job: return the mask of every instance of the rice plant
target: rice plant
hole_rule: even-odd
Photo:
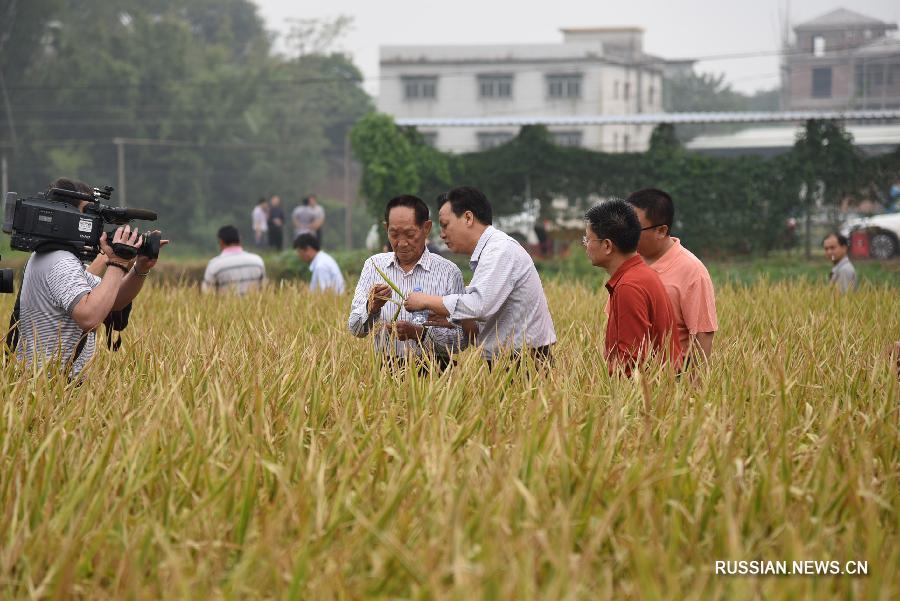
[[[471,349],[444,375],[395,372],[381,366],[368,341],[345,332],[350,296],[312,295],[301,285],[281,286],[244,298],[202,296],[196,289],[164,285],[147,290],[138,301],[120,353],[98,349],[84,386],[19,372],[8,362],[0,372],[0,597],[5,598],[203,598],[790,599],[894,599],[900,596],[900,547],[897,543],[900,465],[900,386],[882,350],[900,334],[896,288],[870,286],[843,298],[807,283],[762,283],[718,289],[719,325],[712,364],[676,381],[649,371],[630,380],[610,379],[602,361],[605,289],[576,282],[545,282],[559,340],[552,372],[544,378],[501,368],[490,372]],[[868,560],[868,576],[724,576],[713,573],[715,560]],[[0,298],[0,316],[8,315],[12,299]]]

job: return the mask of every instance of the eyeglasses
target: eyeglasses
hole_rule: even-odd
[[[642,227],[640,231],[643,232],[643,231],[659,227],[667,224],[657,224],[655,225],[651,225],[643,228]]]
[[[582,246],[587,247],[590,242],[601,242],[601,240],[599,239],[590,239],[585,235],[586,236],[582,236]]]

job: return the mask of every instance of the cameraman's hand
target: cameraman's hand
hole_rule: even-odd
[[[152,259],[139,255],[136,259],[135,269],[142,273],[146,273],[152,269],[157,264],[157,259]],[[160,240],[160,250],[171,241],[167,239]],[[161,233],[158,229],[150,232],[149,234]]]
[[[113,238],[112,244],[121,243],[138,249],[143,243],[143,237],[139,235],[138,228],[131,229],[128,224],[117,229]],[[106,257],[108,262],[115,262],[130,266],[131,261],[123,258],[116,255],[111,245],[107,239],[107,235],[105,232],[101,235],[100,242],[101,250]]]

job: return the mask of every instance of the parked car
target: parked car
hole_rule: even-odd
[[[900,253],[900,212],[897,213],[888,213],[867,217],[849,219],[841,229],[841,233],[849,238],[853,231],[862,229],[869,233],[869,250],[871,258],[882,259],[888,259]]]

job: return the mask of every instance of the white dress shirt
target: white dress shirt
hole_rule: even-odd
[[[311,291],[321,291],[330,290],[340,294],[344,292],[345,286],[343,275],[337,263],[330,255],[323,251],[318,251],[310,265],[310,270],[312,274],[310,285]]]
[[[452,321],[474,319],[481,322],[477,341],[483,348],[483,356],[490,360],[504,351],[520,350],[524,347],[537,348],[556,343],[554,326],[540,279],[530,255],[516,240],[490,225],[482,234],[470,259],[473,277],[463,294],[444,295],[443,301]]]

